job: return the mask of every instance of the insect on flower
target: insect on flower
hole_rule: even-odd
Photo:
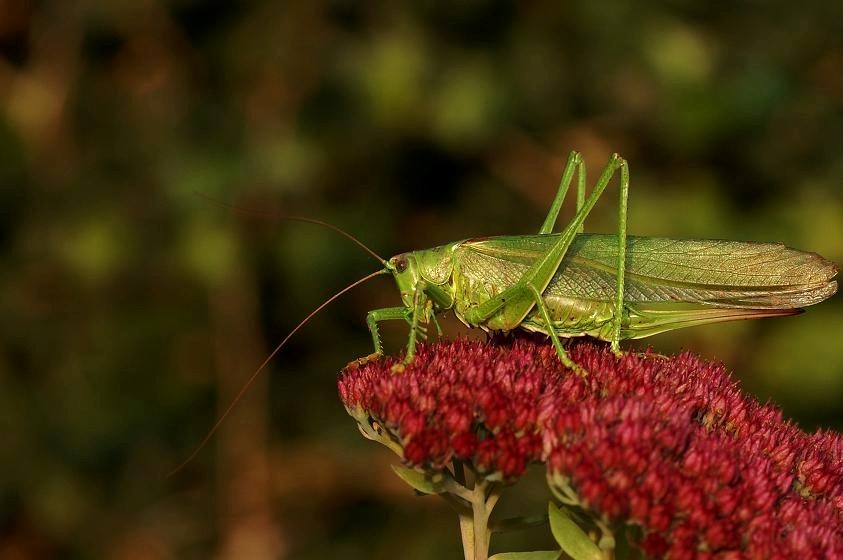
[[[427,249],[404,252],[385,260],[351,235],[330,224],[308,218],[288,217],[284,219],[320,224],[346,236],[378,260],[383,268],[349,285],[319,306],[291,331],[256,370],[203,441],[202,447],[260,372],[298,330],[327,305],[352,288],[376,276],[391,273],[399,289],[402,305],[369,311],[367,321],[375,352],[360,362],[376,359],[384,354],[377,323],[389,320],[403,320],[411,325],[403,364],[414,360],[417,340],[426,338],[429,322],[441,333],[435,315],[450,310],[466,325],[490,332],[520,329],[548,335],[562,364],[582,374],[587,373],[570,359],[560,339],[587,335],[610,342],[613,352],[620,354],[620,340],[641,338],[683,327],[734,320],[793,315],[832,296],[837,290],[837,265],[814,253],[799,251],[777,243],[639,237],[627,235],[627,203],[629,179],[628,163],[617,154],[611,156],[587,199],[585,162],[579,152],[570,153],[548,215],[536,235],[502,236],[467,239]],[[583,224],[615,174],[621,178],[617,234],[583,234]],[[559,232],[554,232],[561,207],[576,174],[577,208],[574,218]]]
[[[555,200],[537,235],[476,238],[397,255],[384,264],[395,278],[404,306],[370,311],[367,319],[376,355],[383,353],[376,323],[399,318],[411,323],[404,363],[414,360],[416,339],[425,335],[425,327],[438,313],[451,309],[465,325],[491,331],[528,330],[549,336],[561,361],[570,369],[581,370],[567,355],[559,338],[589,335],[609,342],[617,355],[621,340],[640,338],[683,327],[725,321],[797,314],[805,307],[824,300],[836,292],[836,265],[816,254],[791,249],[781,244],[711,240],[690,240],[627,236],[627,201],[629,177],[627,162],[615,154],[609,160],[587,200],[585,196],[585,165],[579,152],[570,153]],[[582,233],[584,222],[616,171],[620,176],[620,198],[617,235]],[[553,232],[562,203],[576,172],[577,176],[577,210],[573,220],[558,233]]]

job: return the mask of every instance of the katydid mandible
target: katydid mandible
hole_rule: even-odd
[[[733,320],[792,315],[835,294],[837,266],[817,254],[790,249],[781,244],[714,240],[689,240],[626,236],[629,171],[626,161],[614,153],[586,200],[586,172],[581,154],[570,152],[553,204],[537,235],[505,236],[468,239],[428,249],[406,252],[385,260],[351,235],[330,224],[309,218],[289,217],[285,219],[318,224],[348,237],[377,259],[384,267],[349,285],[317,307],[284,338],[253,373],[188,458],[169,474],[176,473],[197,455],[265,367],[295,333],[328,304],[361,283],[381,274],[392,274],[398,286],[403,305],[369,311],[367,321],[375,349],[370,360],[384,353],[377,324],[389,320],[403,320],[411,325],[403,364],[413,361],[418,338],[425,338],[430,321],[440,330],[435,315],[451,309],[464,324],[490,331],[528,330],[548,335],[562,364],[579,373],[587,373],[570,359],[559,339],[588,335],[610,342],[614,352],[620,354],[620,340],[640,338],[683,327]],[[616,172],[621,177],[617,234],[583,234],[584,222]],[[573,220],[557,233],[553,233],[560,210],[576,174],[577,210]]]
[[[816,254],[790,249],[781,244],[708,240],[689,240],[627,236],[627,202],[630,175],[626,161],[614,153],[586,200],[585,196],[586,169],[580,154],[572,151],[567,161],[558,190],[549,212],[537,235],[475,238],[395,255],[384,266],[395,278],[404,306],[373,310],[366,316],[376,355],[383,354],[377,323],[386,320],[404,320],[411,324],[404,362],[409,364],[414,358],[417,339],[426,335],[425,324],[435,320],[436,314],[451,309],[465,325],[491,331],[510,331],[517,328],[548,335],[561,361],[569,368],[582,371],[567,355],[560,338],[588,335],[610,342],[614,352],[620,354],[620,340],[640,338],[683,327],[733,320],[792,315],[835,294],[837,266]],[[620,196],[617,235],[582,234],[584,222],[616,172],[620,177]],[[577,177],[577,210],[573,220],[558,233],[553,233],[561,206],[576,173]]]

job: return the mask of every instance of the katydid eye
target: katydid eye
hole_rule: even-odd
[[[400,273],[404,272],[407,268],[408,264],[407,259],[403,257],[400,257],[396,259],[395,264],[396,270]]]

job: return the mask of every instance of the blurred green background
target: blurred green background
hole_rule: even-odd
[[[0,558],[198,558],[461,558],[455,517],[435,499],[417,499],[389,473],[390,452],[362,439],[336,397],[335,376],[345,363],[372,350],[364,319],[367,310],[400,302],[390,279],[376,279],[331,306],[293,339],[198,458],[171,480],[163,475],[188,454],[271,347],[325,297],[377,267],[367,255],[331,232],[258,215],[300,214],[327,220],[350,230],[384,255],[472,236],[536,232],[550,203],[568,150],[583,151],[593,179],[613,150],[631,161],[629,227],[632,234],[783,242],[843,262],[843,4],[823,0],[713,3],[691,2],[430,2],[407,4],[310,1],[43,2],[0,0]],[[843,300],[838,296],[799,317],[694,328],[645,340],[663,352],[685,348],[725,361],[760,400],[773,400],[806,429],[843,427]],[[616,226],[617,191],[611,187],[586,226],[588,231],[611,232]],[[544,500],[540,468],[533,483],[500,506],[516,510]],[[549,543],[541,530],[498,542],[515,550]],[[386,347],[397,352],[406,337],[403,325],[386,325]],[[248,215],[219,207],[196,192],[255,211]],[[450,337],[466,331],[450,320],[445,323]]]

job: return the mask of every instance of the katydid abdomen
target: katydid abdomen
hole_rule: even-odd
[[[723,321],[796,314],[804,307],[820,302],[835,293],[837,267],[816,254],[791,249],[780,244],[709,240],[687,240],[628,236],[626,245],[625,276],[621,338],[639,338],[682,327]],[[618,242],[616,235],[579,234],[575,238],[556,272],[542,293],[555,333],[565,337],[587,335],[610,340],[612,320],[618,312],[616,305]],[[453,285],[456,315],[465,321],[466,312],[514,286],[534,262],[553,246],[560,234],[506,236],[469,240],[453,245]],[[532,331],[547,332],[547,325],[537,309],[532,309],[516,327]],[[496,313],[481,323],[469,325],[491,330],[510,330],[503,313]]]

